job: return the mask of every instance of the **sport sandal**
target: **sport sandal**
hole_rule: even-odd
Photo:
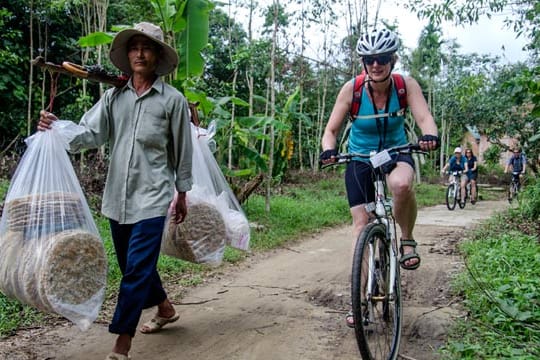
[[[416,251],[417,241],[410,239],[412,240],[401,240],[399,250],[401,255],[402,255],[399,261],[402,268],[406,270],[413,270],[417,269],[420,265],[421,260],[419,256]],[[409,246],[413,248],[412,252],[403,255],[403,246]],[[406,265],[405,263],[412,259],[418,259],[418,262],[412,265]]]

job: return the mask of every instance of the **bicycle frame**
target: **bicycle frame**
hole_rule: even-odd
[[[454,196],[459,199],[460,199],[461,195],[460,188],[461,190],[461,182],[462,172],[460,171],[454,171],[450,174],[452,175],[452,179],[450,183],[452,185],[454,185],[454,192],[455,190]]]
[[[375,214],[375,219],[372,220],[373,223],[379,223],[384,225],[386,230],[386,238],[390,240],[390,247],[392,250],[392,255],[390,258],[390,280],[388,286],[389,288],[385,289],[391,301],[394,297],[394,288],[390,285],[395,282],[398,257],[397,241],[396,237],[395,222],[392,214],[393,206],[391,199],[388,199],[386,193],[386,186],[385,175],[377,171],[376,179],[374,183],[375,189],[375,196],[374,211],[370,208],[371,203],[366,205],[366,211],[371,212]],[[369,275],[369,279],[373,278],[374,274],[372,273],[374,268],[373,259],[374,255],[373,244],[370,244]],[[368,288],[366,291],[368,299],[372,299],[372,281],[368,281]]]
[[[520,172],[517,172],[513,171],[511,181],[509,185],[508,192],[508,198],[509,202],[512,202],[513,198],[518,196],[517,195],[520,190],[520,177],[519,179]]]
[[[392,214],[393,205],[391,200],[386,197],[386,186],[385,175],[377,171],[374,183],[375,189],[375,201],[366,205],[366,211],[374,214],[375,218],[370,223],[383,224],[386,232],[386,239],[390,242],[386,246],[390,249],[391,253],[389,267],[389,280],[385,285],[384,296],[375,296],[374,293],[375,266],[375,251],[373,242],[368,244],[369,252],[367,285],[365,289],[369,316],[369,320],[371,323],[375,322],[373,309],[374,301],[381,302],[386,298],[390,301],[394,301],[395,297],[394,286],[398,269],[398,254],[395,221]]]

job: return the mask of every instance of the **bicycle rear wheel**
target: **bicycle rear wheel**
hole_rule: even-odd
[[[397,358],[401,334],[401,313],[402,315],[399,269],[396,269],[395,280],[393,284],[389,284],[390,278],[390,260],[391,252],[390,245],[386,238],[386,230],[383,224],[368,224],[363,231],[356,244],[352,271],[351,286],[352,308],[355,324],[355,334],[362,359],[367,360],[392,360]],[[366,291],[368,282],[372,283],[372,297],[368,298]],[[372,275],[370,278],[369,267],[370,262],[372,266]],[[393,295],[390,299],[389,292],[391,286],[393,290]]]
[[[461,209],[465,208],[466,202],[468,197],[466,192],[464,199],[461,199],[461,195],[459,197],[458,202],[460,209]],[[459,186],[456,191],[460,192],[460,195],[461,193],[461,189]]]
[[[456,206],[457,201],[456,196],[456,187],[453,183],[447,187],[446,196],[446,204],[448,209],[450,210],[454,210]]]

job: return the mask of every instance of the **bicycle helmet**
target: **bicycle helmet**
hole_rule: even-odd
[[[357,43],[356,49],[358,56],[366,56],[384,54],[392,53],[396,52],[399,47],[399,40],[396,34],[385,28],[380,30],[374,29],[370,32],[360,37]]]

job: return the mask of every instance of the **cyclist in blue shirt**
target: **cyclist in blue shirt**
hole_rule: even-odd
[[[452,173],[458,171],[463,173],[467,171],[468,169],[466,158],[462,156],[462,151],[461,147],[456,147],[454,151],[454,155],[450,158],[448,163],[443,167],[443,174],[448,170],[450,173],[450,177],[449,181],[452,181],[452,177],[453,177]],[[463,204],[465,197],[466,191],[467,177],[462,175],[460,184],[462,204]]]
[[[522,153],[520,148],[516,148],[513,150],[513,154],[508,160],[505,169],[505,173],[509,172],[510,166],[512,169],[513,177],[517,177],[518,190],[521,184],[521,179],[525,173],[527,161],[526,156]],[[513,174],[518,173],[515,175]]]

